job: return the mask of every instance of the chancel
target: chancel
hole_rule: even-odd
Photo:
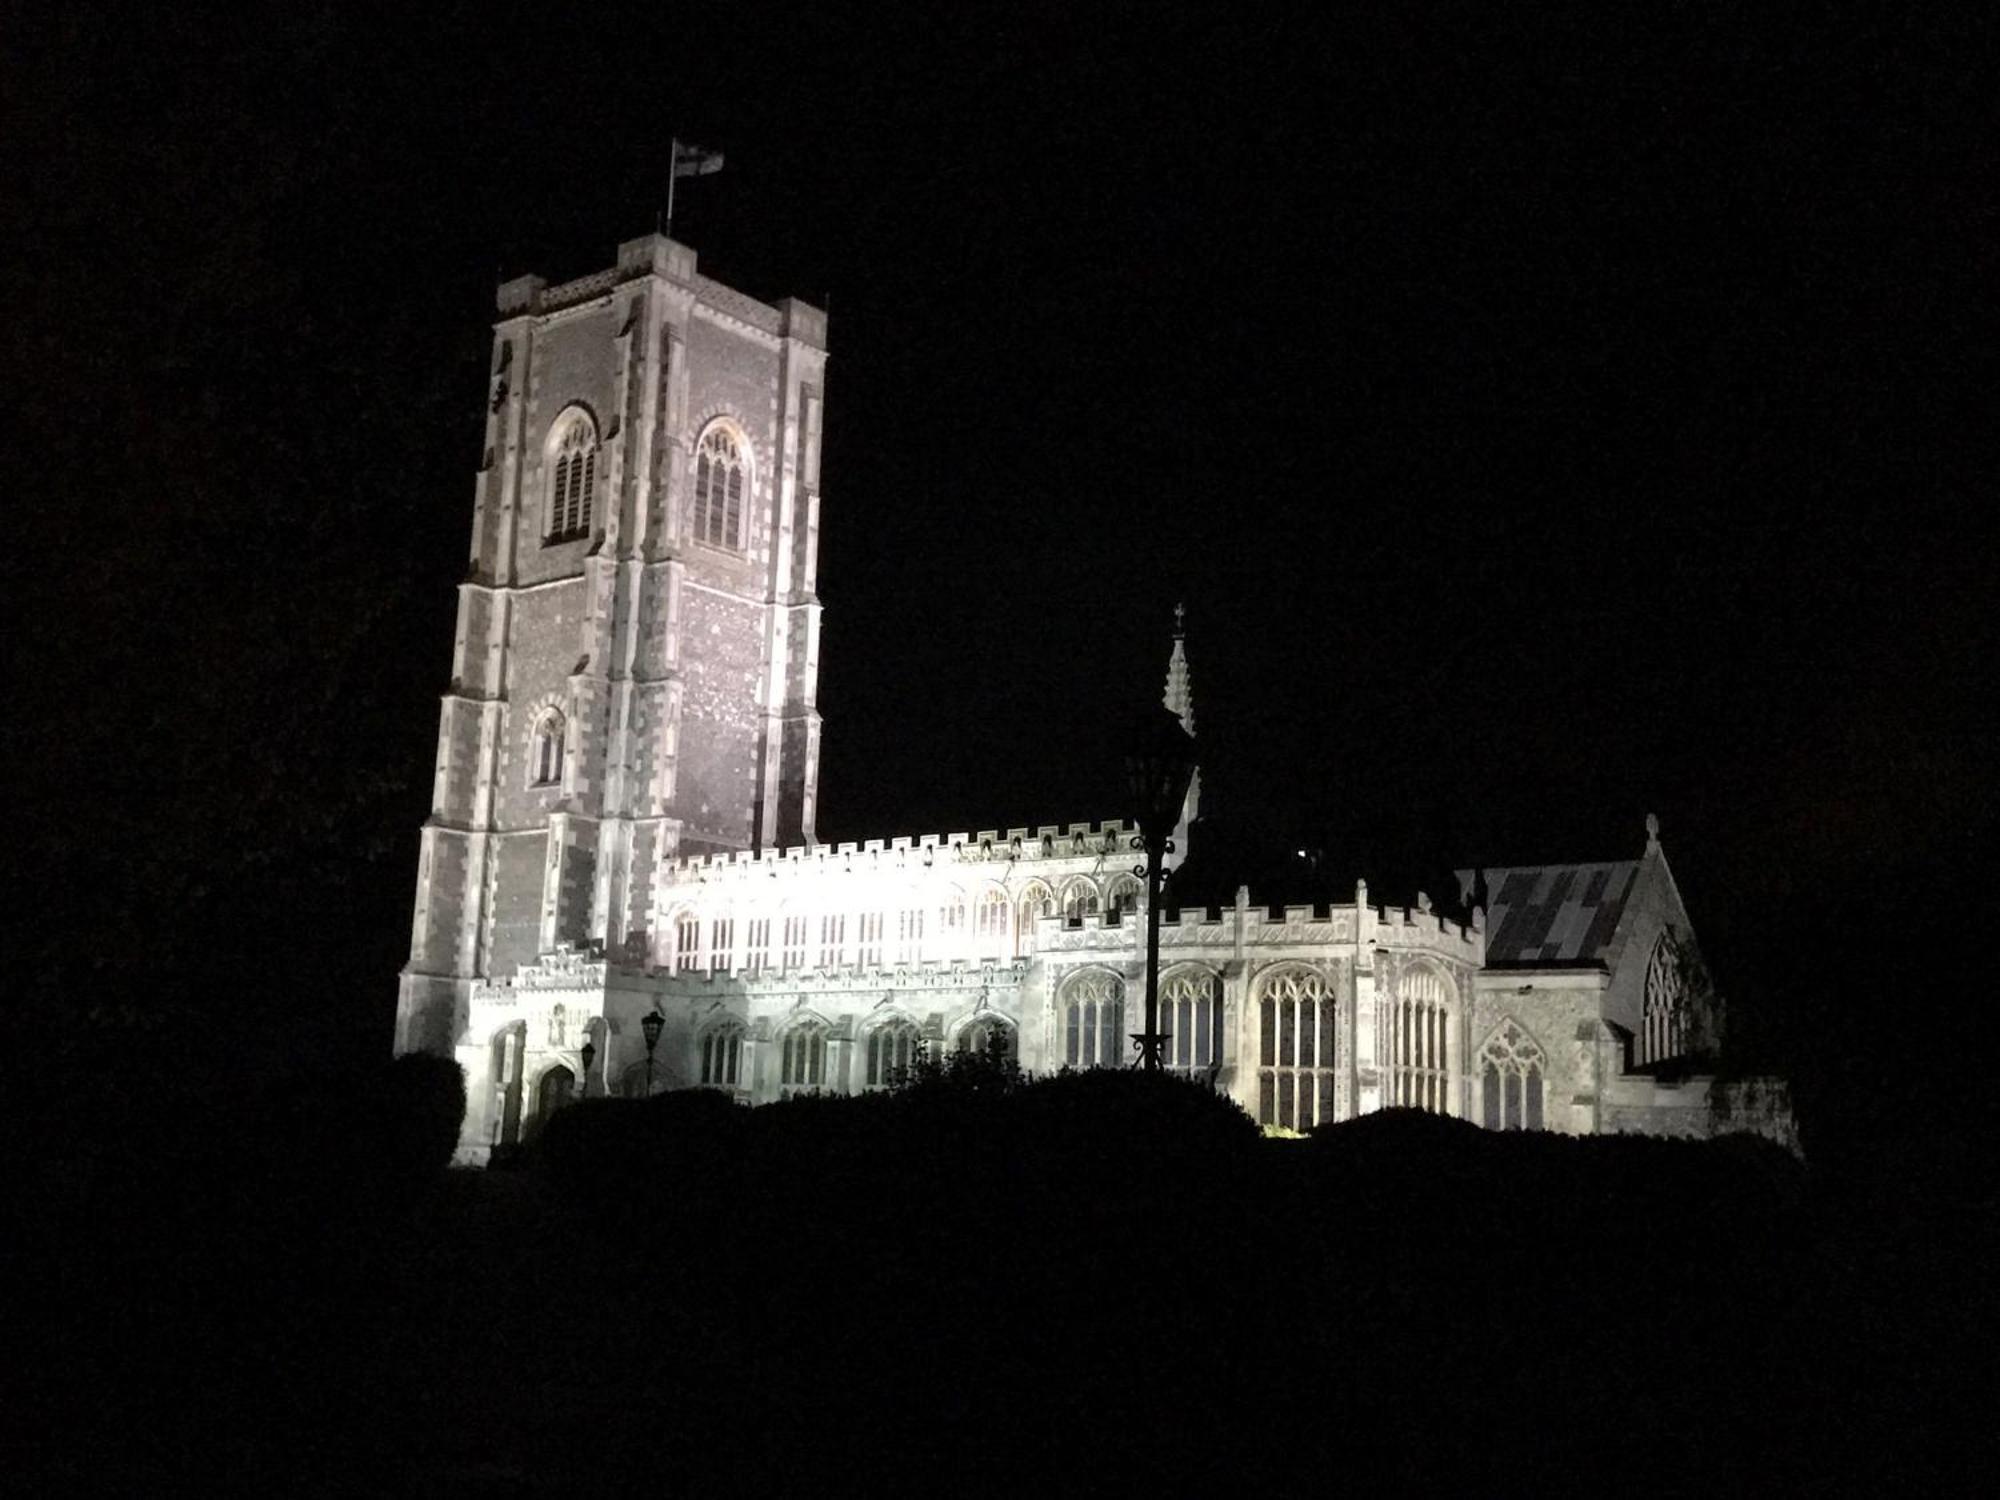
[[[501,285],[467,578],[460,586],[452,676],[442,704],[431,815],[423,830],[410,958],[401,978],[397,1049],[456,1055],[470,1086],[460,1160],[477,1163],[522,1140],[571,1097],[705,1087],[749,1102],[886,1087],[924,1050],[1002,1050],[1030,1071],[1133,1066],[1146,976],[1147,886],[1133,866],[1138,826],[1117,815],[1091,822],[823,843],[814,834],[820,748],[818,550],[828,337],[826,313],[795,299],[768,305],[700,275],[691,248],[657,234],[621,245],[612,269],[556,286],[528,276]],[[1463,870],[1456,919],[1413,891],[1385,903],[1361,881],[1341,904],[1269,908],[1246,886],[1226,906],[1158,913],[1160,1064],[1229,1095],[1272,1131],[1301,1131],[1393,1106],[1427,1110],[1501,1129],[1708,1135],[1721,1119],[1786,1134],[1782,1106],[1756,1117],[1689,1061],[1712,1050],[1716,1012],[1656,822],[1648,816],[1643,847],[1627,859]],[[1194,675],[1177,616],[1160,701],[1193,734]],[[1202,793],[1197,774],[1182,797],[1166,867],[1184,856]]]

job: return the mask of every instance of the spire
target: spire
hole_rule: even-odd
[[[1195,732],[1191,678],[1185,650],[1185,604],[1176,604],[1174,631],[1163,699],[1164,706],[1178,717],[1183,729],[1192,736]],[[1182,854],[1187,851],[1190,827],[1199,813],[1201,774],[1198,765],[1190,782],[1174,838]]]
[[[1185,604],[1177,604],[1175,608],[1175,626],[1163,700],[1165,706],[1180,719],[1183,727],[1190,735],[1195,732],[1191,681],[1185,650]]]

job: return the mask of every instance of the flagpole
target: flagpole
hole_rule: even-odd
[[[669,190],[667,197],[666,220],[666,237],[671,238],[673,213],[674,188],[678,173],[678,138],[670,138]]]

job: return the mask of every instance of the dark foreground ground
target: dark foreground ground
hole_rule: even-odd
[[[1954,1351],[1984,1316],[1987,1268],[1965,1258],[1966,1226],[1936,1198],[1868,1199],[1761,1142],[1674,1143],[1493,1134],[1416,1114],[1379,1115],[1300,1142],[1264,1141],[1238,1112],[1194,1088],[1125,1074],[1056,1079],[1022,1090],[966,1075],[901,1094],[741,1110],[702,1094],[573,1107],[516,1170],[448,1173],[433,1165],[448,1128],[411,1075],[266,1092],[208,1112],[203,1127],[66,1124],[72,1157],[32,1180],[13,1257],[32,1305],[16,1322],[17,1438],[63,1482],[143,1491],[178,1481],[212,1491],[513,1494],[616,1486],[659,1492],[1130,1490],[1138,1481],[1191,1492],[1372,1483],[1666,1492],[1927,1483],[1962,1472],[1983,1443],[1977,1379]]]

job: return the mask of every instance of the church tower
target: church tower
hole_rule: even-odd
[[[815,705],[820,611],[815,592],[826,314],[792,298],[771,307],[699,275],[692,249],[654,234],[620,246],[614,268],[557,286],[524,276],[499,287],[484,447],[475,483],[469,569],[459,595],[451,680],[441,708],[431,813],[423,828],[410,957],[400,985],[397,1049],[450,1052],[474,982],[505,978],[559,944],[624,956],[649,950],[667,863],[679,856],[812,844],[821,722]]]

